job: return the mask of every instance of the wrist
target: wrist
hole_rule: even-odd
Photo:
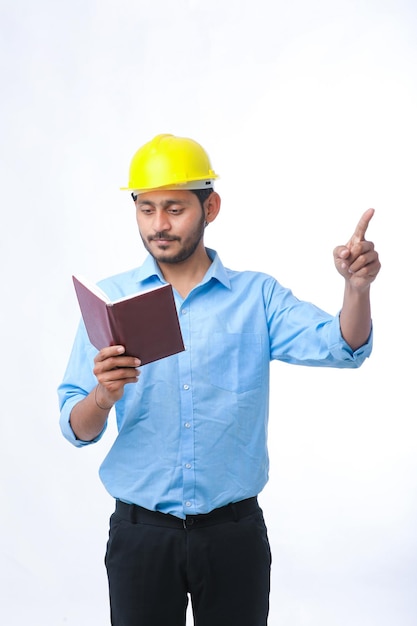
[[[100,409],[104,411],[110,411],[113,406],[113,404],[110,405],[112,406],[105,406],[102,404],[100,402],[97,396],[99,387],[100,387],[100,384],[98,384],[95,388],[94,394],[94,398],[96,406]]]

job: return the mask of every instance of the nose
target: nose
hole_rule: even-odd
[[[171,225],[168,216],[165,211],[161,210],[157,210],[154,215],[153,228],[155,232],[160,232],[170,230]]]

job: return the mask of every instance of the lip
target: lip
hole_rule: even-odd
[[[157,244],[164,244],[164,245],[175,242],[177,240],[168,238],[169,239],[161,238],[151,238],[151,242],[153,242]]]
[[[171,243],[173,243],[174,240],[168,239],[155,239],[157,238],[150,240],[157,245],[167,245]]]

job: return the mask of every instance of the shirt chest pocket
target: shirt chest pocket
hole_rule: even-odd
[[[209,357],[210,379],[211,384],[225,390],[237,393],[243,393],[260,387],[265,364],[262,358],[263,349],[262,336],[254,333],[214,333],[209,339]]]

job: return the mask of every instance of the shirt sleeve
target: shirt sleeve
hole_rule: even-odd
[[[71,427],[70,420],[71,411],[76,404],[85,398],[96,385],[97,381],[93,373],[94,359],[97,351],[89,341],[83,322],[81,321],[77,332],[70,356],[63,379],[58,388],[58,393],[60,413],[60,426],[62,433],[66,439],[76,447],[80,447],[94,443],[100,440],[105,431],[107,426],[107,421],[99,436],[90,441],[84,441],[77,439]]]
[[[329,314],[310,302],[302,301],[295,297],[291,291],[281,286],[276,280],[265,286],[264,297],[269,331],[271,359],[279,360],[292,364],[320,367],[351,368],[360,367],[366,358],[371,354],[373,338],[372,330],[366,344],[353,351],[342,336],[340,328],[340,312],[335,315]]]

